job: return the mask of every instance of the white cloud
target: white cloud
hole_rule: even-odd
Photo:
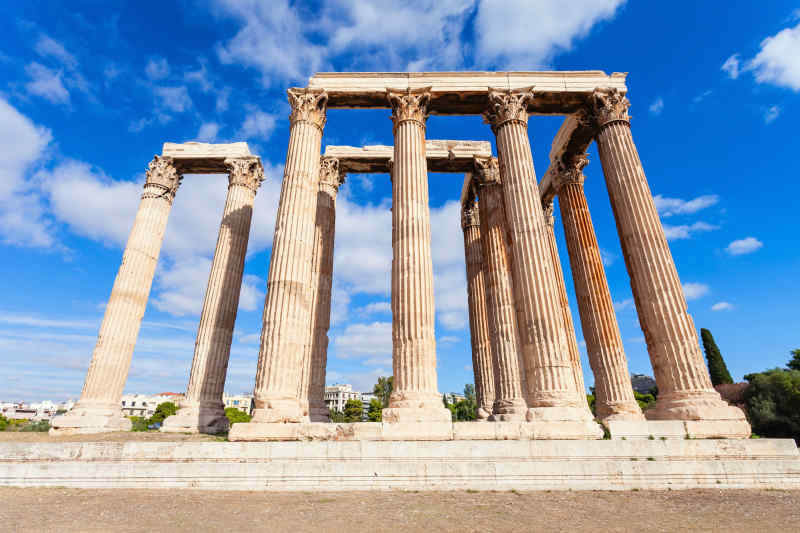
[[[337,357],[342,359],[385,356],[392,354],[392,322],[373,322],[366,324],[350,324],[341,332],[334,336],[333,343]]]
[[[186,71],[184,74],[184,81],[188,83],[194,83],[198,85],[201,90],[205,93],[213,90],[213,85],[210,81],[208,71],[204,62],[201,64],[199,69],[192,71]]]
[[[699,103],[706,99],[707,97],[711,95],[713,91],[709,89],[698,95],[693,98],[693,103]]]
[[[183,112],[191,108],[193,103],[190,97],[186,86],[166,87],[154,87],[154,93],[158,100],[159,107],[175,112]]]
[[[763,243],[754,237],[745,237],[747,238],[732,241],[726,248],[726,251],[731,255],[742,255],[752,253],[763,247]]]
[[[768,124],[774,121],[779,116],[781,112],[781,108],[777,105],[773,105],[766,110],[764,116],[764,123]]]
[[[168,62],[165,58],[159,58],[153,59],[151,58],[146,65],[145,72],[147,76],[150,80],[159,80],[167,77],[170,73],[170,68]]]
[[[205,142],[214,142],[216,139],[220,129],[220,125],[215,122],[207,122],[202,124],[198,132],[196,137],[198,141]]]
[[[650,113],[654,115],[659,115],[663,112],[664,104],[663,98],[659,97],[650,105],[649,109]]]
[[[246,117],[239,131],[238,136],[248,139],[253,138],[259,138],[267,141],[276,127],[276,116],[265,112],[255,107],[251,107],[246,110]]]
[[[610,266],[613,264],[617,257],[615,254],[603,248],[600,248],[601,261],[604,266]]]
[[[687,282],[682,285],[682,287],[686,300],[695,300],[700,298],[706,295],[711,289],[706,285],[701,283],[691,282]]]
[[[714,311],[721,311],[732,310],[734,307],[731,303],[723,301],[716,303],[712,305],[711,310]]]
[[[530,68],[543,65],[550,61],[558,52],[571,49],[575,41],[588,35],[593,26],[599,22],[613,18],[619,8],[624,4],[624,0],[580,0],[571,2],[567,9],[561,0],[540,0],[536,2],[521,0],[498,2],[490,0],[480,0],[475,22],[477,58],[480,62],[508,68]]]
[[[46,35],[41,35],[36,44],[34,49],[41,57],[54,57],[61,63],[66,66],[73,69],[76,68],[78,63],[76,59],[72,54],[68,52],[62,44]]]
[[[678,214],[691,214],[716,204],[719,199],[718,195],[703,195],[690,200],[685,200],[678,198],[672,198],[664,197],[659,194],[654,197],[654,201],[657,209],[660,216],[667,217]]]
[[[800,91],[800,23],[792,28],[787,28],[772,36],[768,37],[761,42],[761,48],[759,52],[747,65],[747,69],[753,71],[757,83],[769,83],[796,91]]]
[[[618,301],[613,302],[614,310],[618,312],[629,308],[633,306],[633,300],[634,299],[629,299],[631,298],[616,302]]]
[[[49,248],[55,244],[50,223],[47,218],[37,184],[28,177],[45,156],[45,152],[52,139],[50,131],[35,124],[0,97],[0,178],[0,239],[4,242],[19,245]]]
[[[728,74],[729,78],[734,79],[738,78],[740,71],[740,65],[739,54],[734,54],[727,59],[722,65],[721,69]]]
[[[443,345],[459,343],[461,340],[459,337],[455,336],[441,336],[437,341],[438,344]]]
[[[700,221],[687,225],[676,225],[662,224],[663,229],[667,240],[676,240],[689,239],[694,233],[701,232],[712,231],[717,229],[719,227]]]
[[[366,316],[374,314],[385,313],[391,313],[391,306],[390,302],[386,301],[375,301],[377,302],[372,302],[364,306],[360,307],[355,310],[359,315]]]
[[[62,80],[63,72],[50,69],[38,63],[34,62],[25,67],[26,72],[31,79],[26,85],[26,88],[29,93],[39,96],[55,104],[62,103],[67,105],[70,101],[70,96]]]

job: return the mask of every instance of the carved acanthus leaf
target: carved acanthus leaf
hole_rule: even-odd
[[[473,157],[474,167],[474,174],[475,180],[479,186],[501,184],[500,171],[497,158],[493,157],[488,158],[478,157]]]
[[[592,95],[591,102],[594,122],[596,127],[600,128],[611,122],[618,121],[624,121],[629,122],[630,118],[628,111],[630,104],[629,100],[617,88],[611,89],[596,89]]]
[[[322,156],[320,159],[320,185],[332,187],[337,190],[344,183],[346,175],[340,167],[338,158],[332,157],[328,157]]]
[[[224,161],[229,173],[229,185],[242,185],[256,192],[264,180],[263,168],[261,162],[258,158],[229,158]]]
[[[546,224],[551,228],[553,228],[555,223],[554,214],[554,204],[551,199],[547,204],[543,205],[543,217]]]
[[[486,123],[490,124],[495,133],[504,124],[511,121],[518,122],[527,125],[528,116],[527,107],[534,97],[533,87],[529,87],[523,89],[505,90],[489,88],[488,98],[489,102],[488,107],[483,116]]]
[[[176,169],[173,163],[173,158],[156,155],[153,160],[149,163],[146,173],[146,177],[145,188],[155,186],[163,191],[155,194],[146,190],[142,197],[164,197],[171,202],[181,182],[182,176]]]
[[[574,154],[565,158],[558,162],[557,167],[558,171],[553,182],[557,191],[561,191],[564,186],[571,184],[577,184],[582,185],[585,179],[582,169],[589,163],[587,155],[583,153],[581,154]]]
[[[473,200],[462,205],[461,217],[462,229],[466,229],[467,227],[478,226],[480,225],[479,212],[479,205]]]
[[[309,122],[322,129],[326,122],[326,111],[328,98],[327,91],[304,88],[292,88],[287,90],[289,102],[292,108],[290,119],[291,125],[299,122]]]
[[[403,121],[409,120],[418,122],[424,126],[426,120],[429,114],[428,108],[430,101],[431,95],[430,91],[431,87],[416,89],[399,90],[387,89],[387,97],[392,110],[392,119],[395,128]]]

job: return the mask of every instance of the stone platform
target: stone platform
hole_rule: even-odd
[[[215,490],[321,491],[366,490],[600,490],[722,488],[751,488],[800,489],[800,456],[794,442],[787,439],[696,439],[657,439],[573,441],[397,441],[245,442],[116,442],[0,443],[0,486],[100,488],[188,488]]]

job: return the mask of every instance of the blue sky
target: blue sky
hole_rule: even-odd
[[[712,330],[734,376],[785,364],[790,349],[800,347],[797,313],[799,260],[798,243],[796,130],[800,84],[800,10],[790,1],[753,2],[672,2],[669,9],[651,2],[617,0],[537,1],[440,0],[406,2],[349,0],[302,2],[238,0],[108,2],[80,0],[8,3],[0,43],[0,258],[0,400],[62,399],[79,395],[102,315],[138,202],[146,166],[165,141],[246,142],[264,161],[267,178],[257,197],[227,386],[229,393],[252,390],[266,277],[288,133],[287,86],[302,86],[314,71],[341,71],[598,69],[627,72],[634,137],[661,214],[695,324]],[[333,316],[327,380],[368,389],[378,376],[391,374],[389,287],[391,251],[388,175],[355,176],[343,186],[338,201]],[[186,389],[197,323],[226,192],[225,176],[186,176],[176,198],[126,390],[147,393]],[[458,391],[472,379],[461,232],[457,205],[462,175],[430,174],[440,391]],[[590,148],[586,190],[632,372],[652,374],[635,310],[596,149]],[[392,144],[389,111],[329,111],[323,144]],[[494,140],[479,117],[433,117],[428,120],[428,139]],[[562,117],[531,117],[529,129],[537,175],[545,174],[551,142]],[[559,219],[556,233],[567,278],[571,275]],[[567,282],[575,323],[579,324],[570,278]],[[586,382],[593,383],[584,351]]]

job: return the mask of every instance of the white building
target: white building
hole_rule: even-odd
[[[352,386],[348,384],[333,384],[335,385],[325,387],[324,401],[329,410],[334,411],[343,412],[347,401],[353,399],[362,400],[362,394],[352,390]]]
[[[131,394],[123,394],[121,401],[122,412],[124,416],[136,416],[148,418],[154,414],[157,407],[160,403],[167,402],[178,404],[183,395],[176,393],[162,393],[157,395]]]
[[[254,398],[252,394],[228,395],[226,392],[223,396],[223,401],[226,408],[233,407],[251,416],[254,408]]]

